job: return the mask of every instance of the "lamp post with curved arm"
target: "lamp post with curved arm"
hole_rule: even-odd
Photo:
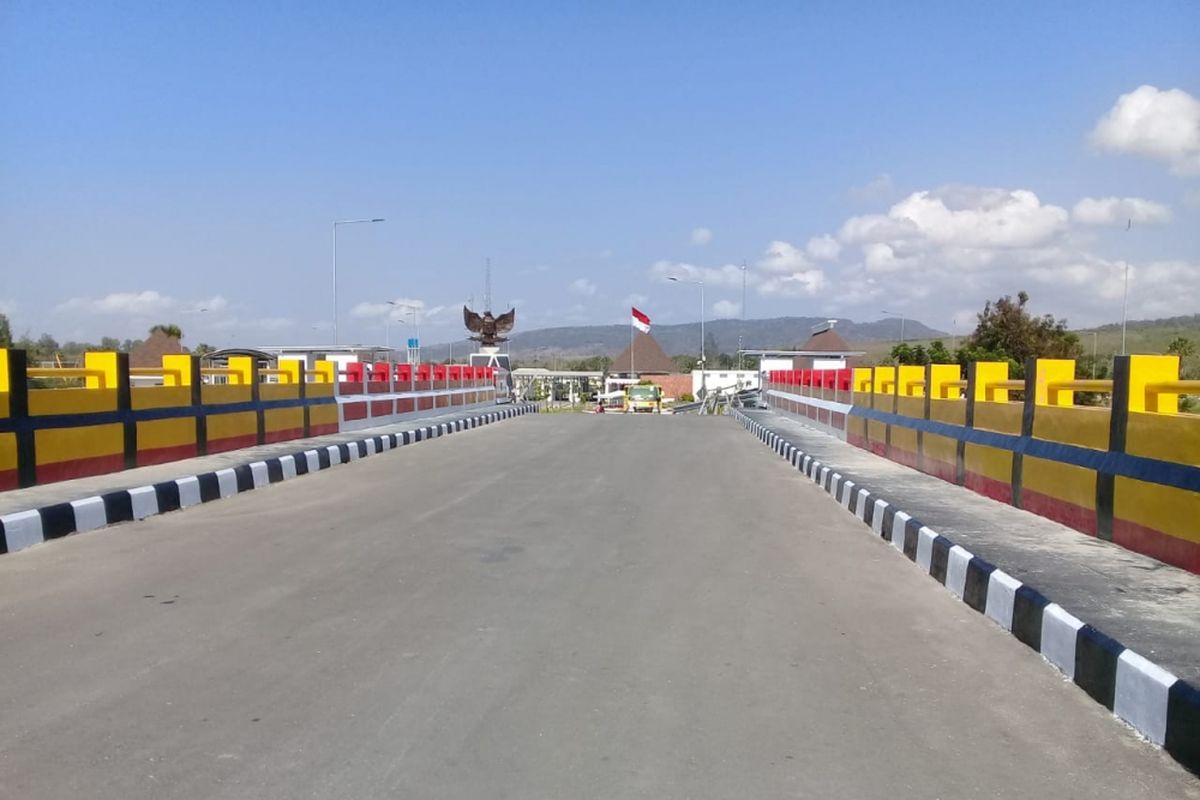
[[[385,222],[384,218],[365,218],[361,219],[337,220],[332,222],[333,238],[333,278],[332,282],[333,296],[333,333],[334,345],[339,344],[338,327],[338,320],[339,316],[338,305],[337,253],[337,236],[338,226],[342,225],[366,223],[376,223]]]
[[[673,276],[668,276],[667,280],[678,283],[689,283],[699,286],[700,306],[700,325],[701,347],[700,355],[701,375],[701,387],[700,391],[702,395],[706,396],[706,367],[705,316],[704,283],[702,280],[696,280],[684,279]]]
[[[888,316],[899,317],[901,322],[900,333],[900,342],[901,344],[905,343],[905,324],[906,318],[903,313],[887,311],[888,310],[881,310],[881,313]]]

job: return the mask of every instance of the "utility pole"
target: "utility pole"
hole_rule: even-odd
[[[741,267],[742,277],[741,319],[740,324],[738,342],[738,371],[742,370],[743,366],[743,342],[744,328],[746,317],[746,280],[747,266],[744,260]]]
[[[338,286],[337,257],[338,253],[337,238],[338,227],[344,225],[368,223],[379,223],[384,222],[385,218],[365,218],[359,219],[336,220],[332,222],[333,248],[332,292],[333,298],[333,333],[334,345],[339,344],[338,323],[339,312],[338,307]]]
[[[1126,341],[1127,319],[1127,307],[1129,283],[1129,262],[1127,257],[1124,261],[1124,286],[1122,316],[1122,338],[1121,353],[1123,356],[1127,354]],[[1131,229],[1132,222],[1131,217],[1127,222],[1126,232]]]
[[[492,289],[490,257],[485,259],[485,277],[484,300],[484,312],[491,312]]]

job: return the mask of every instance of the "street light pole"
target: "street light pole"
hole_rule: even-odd
[[[333,331],[334,345],[339,344],[338,327],[338,288],[337,265],[337,230],[340,225],[367,223],[377,223],[385,221],[384,218],[362,218],[364,219],[336,220],[332,223],[333,239],[333,311]]]
[[[743,343],[746,314],[746,288],[747,266],[744,260],[741,266],[742,280],[742,292],[740,310],[740,319],[738,339],[738,357],[737,368],[740,372],[743,368]]]
[[[706,395],[706,366],[705,315],[704,282],[701,280],[685,280],[670,275],[667,280],[678,283],[691,283],[699,286],[700,292],[700,322],[701,344],[700,362],[701,370],[701,394]]]
[[[1127,332],[1127,309],[1129,278],[1129,263],[1127,259],[1124,262],[1124,289],[1123,294],[1122,317],[1121,352],[1123,356],[1127,354],[1126,334]]]
[[[1127,258],[1124,261],[1124,284],[1122,314],[1122,348],[1121,352],[1123,356],[1127,354],[1126,343],[1127,315],[1127,308],[1129,281],[1129,262]],[[1131,217],[1127,222],[1127,231],[1131,230],[1132,222]]]
[[[885,310],[880,310],[883,314],[900,318],[901,322],[900,335],[900,342],[902,345],[905,341],[905,323],[906,319],[904,313],[892,312]]]

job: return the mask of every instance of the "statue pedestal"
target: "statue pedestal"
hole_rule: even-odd
[[[498,346],[481,346],[478,351],[469,355],[469,362],[471,366],[482,366],[496,368],[498,372],[497,381],[507,387],[508,396],[502,398],[498,396],[497,402],[510,402],[513,384],[511,373],[511,364],[509,354],[501,352]]]

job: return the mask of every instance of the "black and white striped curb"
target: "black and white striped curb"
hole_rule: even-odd
[[[172,480],[0,516],[0,554],[14,552],[49,540],[122,522],[138,520],[239,494],[397,448],[537,411],[536,404],[521,404],[442,423],[317,448]]]
[[[986,616],[1035,651],[1093,698],[1193,772],[1200,772],[1200,690],[1077,618],[1036,590],[954,543],[884,499],[807,454],[750,417],[735,410],[731,414],[766,445],[834,498],[838,503],[974,610]]]

